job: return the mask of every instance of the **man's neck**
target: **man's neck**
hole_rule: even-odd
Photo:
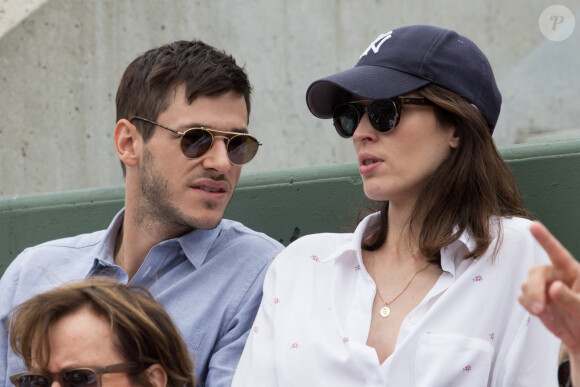
[[[147,226],[135,223],[133,219],[126,213],[122,225],[117,235],[114,253],[114,263],[121,267],[128,275],[130,280],[135,275],[145,260],[151,249],[156,245],[166,240],[178,237],[190,231],[185,229],[175,229],[170,231],[161,224],[156,225],[148,224]]]

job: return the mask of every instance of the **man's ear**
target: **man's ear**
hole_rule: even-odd
[[[117,153],[120,159],[126,166],[131,167],[135,166],[138,160],[138,149],[141,138],[140,134],[137,132],[136,128],[129,120],[121,119],[116,124],[114,135],[114,140]]]
[[[150,384],[150,386],[155,387],[166,387],[168,381],[166,372],[163,367],[159,364],[153,364],[144,371],[147,379]]]

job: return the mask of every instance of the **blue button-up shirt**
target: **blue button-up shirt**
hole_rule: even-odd
[[[37,294],[67,282],[97,275],[108,275],[123,283],[129,283],[146,287],[165,308],[181,332],[193,358],[198,386],[229,386],[261,299],[263,278],[271,261],[283,247],[280,243],[237,222],[223,219],[216,228],[208,230],[197,229],[181,237],[161,242],[152,248],[136,274],[130,281],[127,274],[113,262],[116,237],[123,221],[124,211],[120,211],[107,230],[49,242],[24,250],[10,265],[0,281],[0,321],[5,327],[13,307]],[[24,366],[9,348],[8,331],[2,328],[0,336],[0,385],[10,386],[9,376],[22,371]]]

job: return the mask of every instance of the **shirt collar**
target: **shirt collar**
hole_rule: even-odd
[[[210,249],[222,231],[223,225],[223,221],[221,221],[214,229],[196,229],[178,238],[171,239],[160,243],[159,245],[164,244],[171,244],[177,241],[180,245],[188,260],[197,268],[204,264]],[[118,233],[123,223],[125,210],[124,208],[119,211],[110,224],[106,231],[105,236],[96,251],[96,257],[110,264],[114,264],[114,250]]]
[[[464,261],[463,257],[466,253],[475,250],[476,244],[469,229],[465,229],[458,239],[449,245],[441,248],[441,266],[443,270],[455,276],[456,268]],[[343,253],[348,251],[352,251],[356,253],[358,264],[362,266],[362,256],[361,247],[363,238],[368,235],[368,227],[380,220],[380,212],[376,212],[364,218],[359,224],[352,235],[352,238],[346,241],[343,245],[338,247],[334,253],[321,260],[322,262],[331,260],[343,256],[348,256]]]
[[[441,256],[441,266],[443,271],[448,272],[454,276],[456,275],[457,268],[465,261],[463,257],[465,254],[474,250],[476,246],[476,241],[472,238],[472,234],[469,229],[466,228],[457,240],[449,245],[442,248],[440,252]],[[454,231],[458,230],[456,226]]]
[[[199,268],[204,264],[206,260],[211,258],[209,252],[222,231],[223,227],[223,219],[214,229],[196,229],[176,239],[177,240],[189,261],[193,264],[195,268]]]
[[[114,252],[118,233],[123,224],[124,216],[125,209],[123,207],[116,215],[105,232],[105,236],[100,243],[96,251],[96,258],[100,259],[111,264],[115,263],[114,262]]]
[[[370,224],[372,224],[378,220],[380,216],[380,211],[367,216],[362,220],[351,235],[342,245],[338,246],[334,252],[320,261],[322,262],[329,261],[334,259],[338,259],[342,256],[347,257],[351,255],[343,253],[352,251],[356,256],[358,263],[361,267],[364,266],[362,262],[362,254],[361,247],[363,238],[368,235],[367,229]]]

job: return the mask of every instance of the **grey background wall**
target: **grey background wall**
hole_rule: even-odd
[[[255,160],[245,168],[245,172],[270,170],[355,161],[351,143],[336,136],[329,121],[318,120],[311,116],[304,103],[304,93],[310,82],[318,78],[353,66],[360,54],[377,35],[406,24],[432,24],[454,29],[475,41],[489,57],[504,97],[502,113],[494,136],[498,145],[544,140],[580,137],[578,110],[580,89],[580,0],[557,1],[574,13],[577,26],[568,40],[557,42],[546,39],[540,32],[538,21],[543,10],[555,2],[540,0],[482,0],[462,1],[440,0],[217,0],[213,1],[193,0],[0,0],[0,195],[13,195],[121,185],[123,178],[112,140],[115,118],[114,101],[117,85],[124,68],[135,56],[152,47],[176,40],[198,38],[227,51],[246,67],[254,86],[253,107],[250,129],[264,144]]]

